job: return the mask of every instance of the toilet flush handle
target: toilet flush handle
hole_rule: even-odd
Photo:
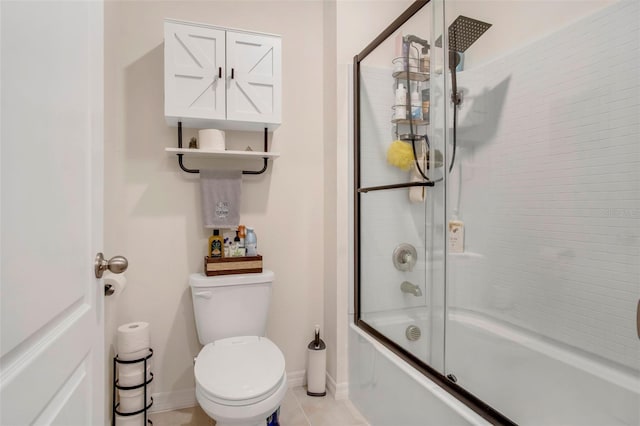
[[[198,297],[202,298],[209,299],[213,296],[213,293],[209,291],[204,291],[206,292],[199,292],[195,293],[195,296]]]

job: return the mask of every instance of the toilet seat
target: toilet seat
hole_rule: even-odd
[[[268,398],[281,388],[282,384],[286,379],[284,357],[278,347],[267,338],[256,336],[242,336],[218,340],[205,346],[196,359],[194,371],[197,389],[200,396],[220,405],[233,406],[243,406],[255,404]]]

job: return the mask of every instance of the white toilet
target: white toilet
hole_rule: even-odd
[[[287,390],[284,356],[277,346],[264,336],[274,273],[266,270],[261,273],[208,277],[202,274],[194,274],[190,276],[196,326],[200,342],[205,345],[198,355],[195,362],[196,398],[203,410],[216,421],[217,426],[266,426],[268,419],[278,410]]]

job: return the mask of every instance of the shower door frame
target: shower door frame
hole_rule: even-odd
[[[361,318],[360,281],[360,234],[360,193],[372,190],[390,190],[412,186],[416,184],[405,184],[389,185],[372,188],[361,188],[360,171],[360,64],[367,56],[432,0],[417,0],[412,4],[359,53],[353,57],[353,71],[354,163],[354,321],[355,325],[371,336],[413,367],[486,420],[493,424],[504,425],[517,425],[499,412],[411,353],[377,330]],[[443,31],[442,37],[444,41],[445,51],[448,45],[447,32]],[[445,89],[449,89],[445,78]],[[446,112],[444,120],[448,120]]]

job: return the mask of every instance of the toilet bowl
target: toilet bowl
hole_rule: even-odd
[[[206,345],[197,356],[194,372],[196,381],[196,398],[203,410],[216,421],[217,426],[250,426],[265,425],[265,420],[278,409],[287,391],[287,382],[284,357],[275,344],[265,337],[253,336],[241,336],[222,339]]]
[[[265,426],[269,417],[276,424],[272,416],[278,409],[287,391],[287,381],[284,356],[278,347],[270,340],[264,336],[272,284],[274,280],[273,272],[266,270],[261,273],[206,277],[202,274],[191,274],[190,279],[196,324],[199,340],[204,346],[196,358],[194,370],[196,385],[196,399],[204,411],[215,420],[217,426]]]

